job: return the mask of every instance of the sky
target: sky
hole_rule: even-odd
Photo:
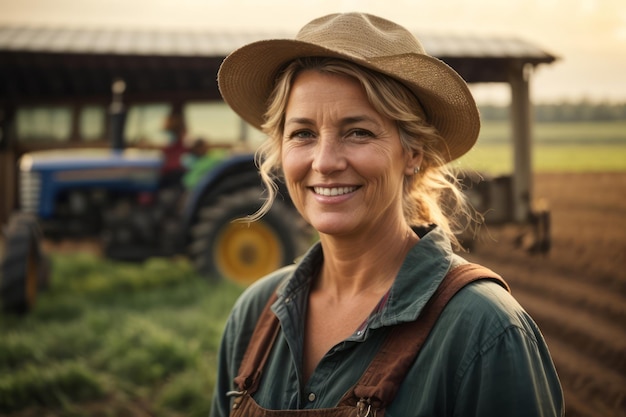
[[[531,99],[537,103],[579,100],[626,102],[626,0],[620,0],[142,0],[0,0],[0,23],[38,24],[83,27],[87,26],[128,28],[245,31],[296,31],[310,20],[328,13],[352,11],[360,11],[375,14],[394,21],[413,31],[421,33],[517,37],[533,43],[560,58],[554,64],[538,66],[531,80]],[[508,103],[510,91],[505,84],[487,85],[473,85],[472,90],[480,103]]]

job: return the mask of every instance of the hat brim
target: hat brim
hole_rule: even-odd
[[[455,71],[442,61],[428,55],[412,53],[368,59],[333,50],[302,41],[287,39],[273,39],[254,42],[232,52],[223,62],[218,73],[218,86],[223,99],[239,116],[254,127],[261,129],[270,96],[280,69],[290,61],[303,57],[332,57],[346,60],[387,75],[403,84],[413,92],[419,100],[427,117],[427,122],[436,128],[445,141],[439,149],[444,160],[451,161],[458,158],[471,149],[477,139],[480,128],[480,118],[474,99],[465,82]]]

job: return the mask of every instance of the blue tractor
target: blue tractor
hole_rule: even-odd
[[[189,149],[172,146],[161,149],[149,149],[125,146],[123,135],[125,109],[114,101],[111,113],[112,146],[108,149],[72,149],[37,151],[24,154],[19,161],[19,212],[13,215],[7,228],[5,255],[3,264],[2,307],[9,311],[28,311],[34,302],[37,289],[42,284],[45,267],[36,264],[38,259],[45,259],[39,241],[41,235],[52,240],[96,236],[106,257],[129,261],[141,261],[151,257],[183,255],[189,257],[200,274],[216,279],[226,278],[246,285],[281,266],[290,263],[306,250],[311,241],[310,229],[292,205],[287,192],[283,189],[270,211],[258,221],[248,222],[244,219],[258,210],[263,203],[264,191],[252,153],[215,150],[193,155]],[[189,159],[182,169],[167,169],[172,157],[177,161]],[[27,274],[29,262],[32,272]]]

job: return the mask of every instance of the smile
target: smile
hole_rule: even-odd
[[[327,196],[335,196],[342,195],[354,192],[358,187],[334,187],[330,188],[322,187],[313,187],[314,192],[317,194]]]

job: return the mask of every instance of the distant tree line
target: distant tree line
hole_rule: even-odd
[[[598,102],[594,102],[586,100],[582,100],[577,102],[566,101],[555,103],[551,103],[533,104],[533,110],[534,120],[537,122],[595,122],[618,121],[626,120],[626,102],[620,103]],[[495,121],[508,120],[509,116],[509,106],[487,104],[479,106],[481,111],[481,118],[486,121]]]

